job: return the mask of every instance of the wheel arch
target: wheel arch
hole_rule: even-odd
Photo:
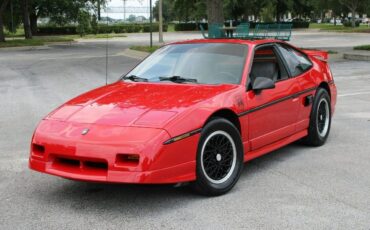
[[[240,134],[242,133],[241,130],[241,124],[238,116],[233,110],[224,108],[226,109],[221,109],[216,111],[211,114],[205,122],[203,126],[203,127],[209,122],[214,119],[214,118],[219,117],[223,118],[231,122],[238,130]]]
[[[320,83],[318,87],[318,88],[322,88],[326,90],[328,92],[330,99],[331,97],[331,93],[329,85],[327,82],[324,81]]]

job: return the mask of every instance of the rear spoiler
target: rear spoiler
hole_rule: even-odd
[[[327,62],[329,56],[327,51],[315,50],[303,50],[308,56],[317,58],[318,59],[324,62]]]

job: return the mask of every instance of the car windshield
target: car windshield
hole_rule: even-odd
[[[248,45],[220,43],[200,43],[196,44],[175,44],[165,46],[155,52],[136,67],[123,78],[124,81],[166,82],[167,81],[181,83],[216,84],[239,84],[240,82],[248,49]]]

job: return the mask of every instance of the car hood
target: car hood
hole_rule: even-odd
[[[162,127],[180,113],[188,109],[194,105],[212,98],[217,95],[238,87],[235,85],[204,85],[161,83],[132,83],[118,82],[91,91],[81,95],[71,100],[60,107],[46,117],[48,119],[89,124],[99,124],[121,126],[129,126]]]

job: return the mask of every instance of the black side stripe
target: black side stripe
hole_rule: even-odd
[[[238,114],[239,118],[241,116],[247,115],[248,114],[262,109],[284,101],[290,99],[296,98],[303,94],[313,91],[317,89],[317,87],[313,87],[294,94],[290,95],[262,105],[243,112]],[[170,144],[189,137],[197,134],[201,132],[203,128],[199,128],[180,135],[174,137],[164,142],[163,144],[166,145]]]
[[[202,128],[198,128],[200,129],[193,130],[189,132],[179,135],[168,140],[163,143],[165,145],[170,144],[177,141],[181,140],[194,135],[200,133],[202,130]]]
[[[288,96],[284,97],[278,99],[264,104],[251,109],[240,113],[238,115],[239,117],[244,116],[251,113],[265,108],[276,104],[287,100],[296,98],[303,94],[313,91],[317,89],[317,87],[313,87],[299,92]]]

